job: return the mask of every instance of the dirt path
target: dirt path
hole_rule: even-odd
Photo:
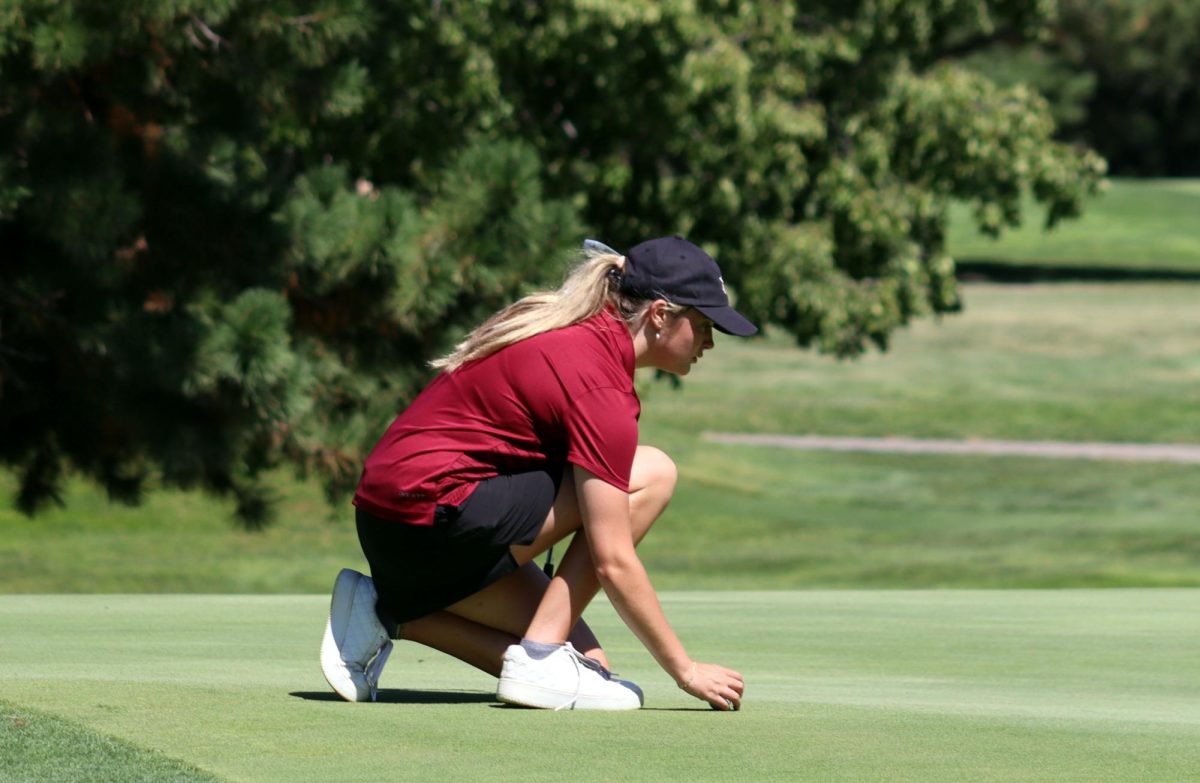
[[[1079,442],[1002,441],[998,440],[947,440],[892,437],[875,438],[771,435],[706,432],[702,436],[705,441],[735,444],[769,446],[802,450],[823,450],[857,452],[1014,456],[1072,459],[1089,459],[1123,461],[1149,461],[1200,464],[1200,445]]]

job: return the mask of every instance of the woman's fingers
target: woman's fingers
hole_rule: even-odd
[[[714,664],[697,664],[694,676],[685,690],[710,704],[715,710],[728,711],[739,709],[744,691],[744,680],[739,672]]]

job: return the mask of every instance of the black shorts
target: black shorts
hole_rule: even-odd
[[[438,505],[432,526],[411,525],[378,518],[358,508],[356,517],[358,535],[378,593],[377,614],[392,638],[398,638],[398,626],[451,605],[479,591],[515,570],[518,566],[509,549],[511,545],[528,545],[536,538],[552,508],[563,476],[562,468],[495,477],[481,482],[460,506]]]

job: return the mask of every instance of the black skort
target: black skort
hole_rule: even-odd
[[[518,565],[508,547],[529,544],[535,540],[554,504],[564,470],[551,469],[495,477],[481,482],[460,506],[438,505],[432,526],[421,526],[381,519],[358,508],[356,517],[358,535],[378,593],[377,614],[392,638],[398,638],[398,626],[447,607],[474,594],[517,569]]]

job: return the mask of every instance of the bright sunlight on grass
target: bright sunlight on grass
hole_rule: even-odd
[[[741,713],[716,713],[677,689],[602,601],[587,614],[617,668],[646,689],[646,708],[636,713],[559,713],[502,708],[494,702],[494,680],[415,644],[400,642],[383,676],[380,704],[350,704],[333,699],[317,667],[316,650],[327,606],[326,596],[0,596],[0,685],[7,698],[65,715],[87,728],[237,781],[581,781],[917,781],[921,783],[1187,780],[1200,763],[1200,590],[1083,591],[699,592],[664,594],[664,607],[694,655],[736,666],[747,678],[747,696]]]
[[[1082,219],[1065,221],[1048,233],[1043,226],[1043,215],[1030,198],[1025,205],[1023,226],[1004,233],[998,242],[976,232],[967,205],[953,206],[947,240],[949,252],[959,260],[986,260],[1014,264],[1036,262],[1060,266],[1091,266],[1113,269],[1155,269],[1200,271],[1200,182],[1195,180],[1111,179],[1107,192],[1087,203]]]

